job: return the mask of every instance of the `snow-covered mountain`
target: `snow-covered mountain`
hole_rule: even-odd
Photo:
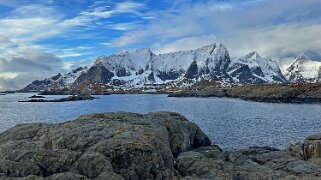
[[[70,72],[63,74],[60,73],[56,75],[49,78],[47,78],[43,80],[36,80],[31,83],[21,90],[22,91],[28,91],[26,92],[35,91],[41,91],[41,90],[57,88],[59,89],[67,87],[73,84],[78,77],[82,74],[86,72],[89,69],[86,67],[78,67],[80,68],[75,69]]]
[[[131,52],[126,51],[116,55],[106,56],[99,57],[96,61],[94,66],[86,73],[77,79],[76,83],[81,83],[90,81],[108,83],[113,86],[128,87],[142,87],[147,84],[161,84],[173,82],[178,84],[186,79],[193,80],[193,82],[204,80],[213,80],[226,82],[249,83],[278,83],[286,81],[276,61],[259,56],[257,52],[253,52],[241,58],[231,60],[229,53],[225,46],[221,44],[213,44],[194,50],[182,51],[156,55],[149,49],[142,49]],[[91,74],[100,74],[98,77]]]
[[[241,58],[233,59],[228,69],[228,74],[232,77],[234,82],[243,83],[279,83],[286,82],[286,80],[281,71],[277,61],[270,59],[261,57],[258,53],[254,51]]]
[[[207,46],[194,50],[175,52],[157,55],[149,49],[141,49],[131,52],[126,51],[117,55],[105,56],[99,57],[91,69],[76,80],[76,83],[82,83],[88,81],[96,81],[105,83],[109,83],[114,86],[133,87],[142,87],[147,84],[162,84],[170,82],[177,82],[186,79],[210,79],[229,82],[233,79],[227,74],[227,69],[230,63],[230,59],[228,51],[222,44],[212,44],[214,45]],[[91,73],[100,74],[100,77],[93,77]]]
[[[292,82],[320,82],[321,80],[321,62],[311,60],[305,55],[303,54],[298,57],[292,62],[290,63],[284,72],[284,74],[289,81]]]
[[[303,55],[299,56],[287,67],[285,72],[282,73],[278,61],[262,57],[255,51],[248,54],[240,58],[231,59],[228,51],[224,45],[220,44],[214,44],[193,50],[173,52],[164,54],[155,54],[149,49],[139,49],[131,52],[125,51],[119,54],[108,56],[102,56],[97,59],[93,66],[89,68],[79,68],[70,73],[64,74],[59,74],[41,81],[35,81],[23,89],[37,91],[52,88],[58,88],[86,83],[92,83],[96,82],[106,84],[115,87],[128,89],[133,88],[140,88],[151,85],[160,84],[170,84],[176,86],[186,85],[186,83],[193,83],[204,80],[212,80],[230,83],[265,83],[306,82],[320,82],[321,78],[321,62],[313,61]]]

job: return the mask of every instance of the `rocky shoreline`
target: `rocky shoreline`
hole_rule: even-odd
[[[219,97],[236,98],[249,101],[261,102],[276,103],[321,103],[321,84],[306,84],[302,85],[290,84],[277,84],[247,85],[234,85],[226,87],[216,84],[217,85],[203,86],[193,86],[182,91],[169,94],[169,97]]]
[[[321,179],[321,135],[310,136],[302,143],[291,145],[286,151],[268,147],[254,147],[232,152],[226,152],[216,145],[213,145],[209,139],[198,126],[177,113],[159,112],[146,114],[126,113],[115,113],[84,115],[73,121],[57,124],[49,124],[39,123],[18,125],[0,134],[0,179],[22,178],[27,179],[118,179],[193,179]]]

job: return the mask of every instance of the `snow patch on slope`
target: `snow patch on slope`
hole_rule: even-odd
[[[298,57],[292,62],[289,65],[286,69],[284,73],[284,74],[289,80],[293,82],[300,81],[314,82],[318,81],[320,77],[321,63],[321,62],[310,60],[306,55],[302,54]]]

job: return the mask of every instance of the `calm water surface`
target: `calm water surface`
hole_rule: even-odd
[[[211,139],[215,143],[228,150],[244,148],[250,146],[271,146],[279,148],[286,148],[289,143],[294,143],[299,141],[303,141],[305,136],[321,132],[321,105],[295,104],[276,104],[249,102],[235,99],[219,98],[169,98],[165,95],[122,95],[96,96],[100,98],[92,101],[62,102],[64,103],[17,103],[18,100],[26,99],[33,94],[11,94],[4,96],[0,96],[0,133],[17,124],[24,123],[38,122],[57,123],[73,119],[83,114],[105,112],[111,112],[126,111],[144,113],[159,111],[171,111],[180,113],[199,126]],[[62,96],[48,96],[48,98],[59,98]]]

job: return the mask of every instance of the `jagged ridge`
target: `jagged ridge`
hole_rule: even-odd
[[[48,89],[61,89],[67,87],[68,87],[74,83],[76,79],[88,70],[89,69],[85,66],[86,67],[80,67],[75,69],[68,73],[62,74],[60,73],[56,75],[49,78],[45,78],[44,80],[36,80],[31,83],[21,90],[21,91],[26,92],[34,91],[36,92]]]
[[[214,44],[194,50],[181,51],[155,55],[150,49],[139,49],[131,52],[125,51],[119,54],[108,56],[102,56],[97,59],[93,66],[88,69],[83,69],[76,74],[72,73],[65,75],[57,74],[59,75],[40,81],[35,81],[23,89],[36,91],[43,90],[47,88],[55,88],[64,87],[71,84],[76,85],[95,82],[126,89],[141,88],[151,84],[170,84],[176,86],[180,86],[186,82],[193,83],[205,80],[212,80],[231,83],[259,83],[312,82],[319,82],[321,78],[321,62],[313,61],[304,55],[299,56],[289,65],[284,73],[280,70],[280,66],[276,60],[261,57],[256,51],[252,52],[240,58],[231,59],[227,48],[222,44]],[[70,76],[74,78],[66,78]]]

